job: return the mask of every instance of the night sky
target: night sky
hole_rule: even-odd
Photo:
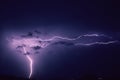
[[[27,34],[32,31],[39,29],[41,33],[41,35],[45,36],[54,34],[59,35],[71,37],[75,36],[75,37],[82,34],[91,33],[100,33],[114,37],[115,40],[120,40],[120,18],[119,14],[120,14],[119,10],[120,12],[119,0],[118,2],[110,0],[68,0],[70,1],[64,0],[57,0],[53,1],[49,0],[40,1],[30,0],[26,1],[6,0],[2,0],[4,1],[0,1],[0,34],[1,32],[0,38],[1,36],[0,43],[0,75],[20,77],[27,78],[29,70],[28,65],[25,58],[20,58],[24,56],[19,54],[18,54],[10,50],[8,44],[7,46],[6,37],[10,33],[23,33]],[[45,48],[45,55],[42,55],[42,58],[38,59],[37,60],[35,64],[35,69],[32,78],[37,79],[43,78],[44,79],[48,80],[52,78],[71,79],[78,79],[84,77],[89,77],[91,76],[99,78],[100,77],[104,78],[105,77],[111,78],[111,77],[115,78],[119,78],[120,72],[120,43],[114,43],[116,44],[102,45],[97,45],[89,47],[66,47],[62,48],[58,46],[59,49],[54,49],[58,47],[54,46],[51,47],[54,47],[48,50],[48,52]],[[38,57],[42,54],[37,54]]]

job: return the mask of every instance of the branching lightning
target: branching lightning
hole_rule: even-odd
[[[108,38],[111,38],[111,37],[102,34],[85,34],[85,35],[81,35],[75,38],[62,37],[62,36],[54,36],[52,38],[49,38],[49,39],[41,39],[41,38],[37,39],[37,40],[40,40],[40,41],[52,41],[56,39],[70,40],[70,41],[73,41],[82,38],[82,37],[101,37],[102,36],[102,37],[108,37]],[[36,39],[35,40],[36,40]]]
[[[26,53],[31,52],[33,52],[34,53],[32,48],[36,46],[38,46],[42,48],[46,48],[48,46],[53,44],[50,44],[55,42],[55,40],[61,41],[60,40],[72,41],[75,47],[76,46],[90,46],[98,44],[99,45],[105,45],[115,43],[120,41],[116,40],[112,40],[104,42],[102,41],[98,41],[100,42],[96,41],[89,43],[85,43],[79,42],[75,43],[75,40],[79,40],[84,37],[91,37],[89,38],[94,37],[104,37],[111,38],[111,37],[101,34],[102,35],[96,34],[85,34],[87,35],[82,35],[75,38],[71,38],[58,36],[54,36],[51,38],[47,39],[35,38],[37,37],[26,38],[14,39],[16,38],[12,39],[12,42],[13,40],[12,45],[14,45],[14,47],[20,47],[21,48],[22,46],[23,53],[25,53],[28,60],[29,60],[30,64],[29,67],[30,65],[30,70],[29,77],[30,79],[33,72],[33,61],[31,57],[29,57],[31,56]]]

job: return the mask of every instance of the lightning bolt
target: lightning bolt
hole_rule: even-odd
[[[120,41],[115,40],[115,41],[102,42],[96,42],[84,44],[82,43],[77,43],[74,45],[78,46],[77,45],[89,46],[97,44],[101,44],[105,45],[115,43]]]
[[[75,38],[71,38],[58,36],[54,36],[51,38],[47,39],[43,39],[39,38],[38,40],[45,41],[54,41],[56,39],[60,39],[70,41],[74,41],[80,39],[84,37],[106,37],[110,39],[112,39],[112,37],[107,36],[103,34],[98,35],[100,34],[84,34],[86,35],[81,35]],[[114,40],[112,41],[103,42],[99,42],[85,43],[76,43],[73,45],[77,46],[81,46],[79,45],[84,46],[89,46],[98,44],[101,45],[105,45],[114,43],[119,42],[118,40]],[[46,44],[45,46],[40,45],[43,49],[44,48],[48,46],[50,44]],[[44,45],[44,43],[42,44]]]
[[[29,67],[30,65],[30,71],[29,78],[30,80],[33,70],[33,62],[32,58],[28,55],[26,55],[27,59],[28,59],[30,63]],[[28,53],[27,52],[25,48],[24,46],[23,49],[24,53]]]
[[[105,37],[112,38],[112,37],[107,36],[103,34],[84,34],[86,35],[81,35],[75,38],[71,38],[58,36],[53,36],[52,38],[48,39],[43,39],[39,38],[40,41],[51,41],[57,39],[70,40],[71,41],[79,39],[83,37],[101,37],[101,36]]]
[[[82,35],[75,38],[71,38],[58,36],[54,36],[50,38],[46,39],[36,38],[35,37],[29,38],[15,39],[13,39],[13,45],[15,45],[15,47],[23,44],[26,46],[22,46],[23,50],[24,53],[27,54],[27,52],[31,52],[28,50],[31,50],[31,47],[38,46],[42,47],[40,48],[45,48],[51,44],[52,43],[47,43],[47,41],[49,41],[53,43],[56,41],[54,40],[62,40],[73,41],[74,42],[76,40],[80,39],[84,37],[106,37],[110,39],[113,38],[102,34],[84,34],[86,35]],[[97,42],[85,43],[80,43],[82,42],[77,43],[73,43],[75,47],[76,46],[90,46],[98,44],[99,45],[105,45],[115,43],[120,41],[117,40],[111,40],[113,41],[101,42],[102,41],[99,42],[95,41]],[[30,72],[29,75],[29,80],[31,78],[33,71],[33,61],[31,57],[29,56],[31,55],[26,55],[26,56],[29,61]],[[37,42],[40,41],[40,43]]]

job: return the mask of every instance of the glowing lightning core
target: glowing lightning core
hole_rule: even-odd
[[[28,55],[26,55],[26,56],[30,62],[30,71],[29,78],[31,78],[32,73],[33,69],[32,71],[33,67],[32,69],[33,65],[33,61],[32,58]],[[28,53],[27,52],[25,48],[24,46],[23,49],[24,53]]]
[[[13,43],[11,44],[15,47],[13,48],[20,46],[18,47],[22,47],[23,53],[27,55],[26,56],[30,63],[29,65],[30,69],[29,77],[30,79],[33,72],[33,61],[31,57],[26,53],[30,52],[34,53],[33,48],[34,47],[39,46],[40,48],[44,48],[55,42],[55,40],[60,39],[57,41],[62,40],[73,41],[74,46],[81,46],[79,45],[84,46],[91,46],[96,44],[100,45],[102,45],[100,44],[105,45],[113,43],[120,42],[118,40],[114,40],[105,42],[98,41],[100,42],[95,41],[91,43],[84,43],[80,42],[74,43],[75,40],[78,40],[82,38],[83,37],[99,37],[104,36],[102,37],[112,38],[110,37],[105,35],[93,34],[85,34],[87,35],[82,35],[75,38],[71,38],[58,36],[54,36],[48,39],[43,39],[34,37],[28,38],[21,38],[21,37],[18,39],[14,39],[16,38],[12,39]]]

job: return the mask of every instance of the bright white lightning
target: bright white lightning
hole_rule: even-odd
[[[30,63],[29,67],[30,65],[30,71],[29,78],[31,78],[32,72],[33,70],[32,66],[33,68],[33,62],[32,58],[28,55],[25,56],[28,58],[28,59]],[[23,49],[24,53],[28,53],[27,52],[25,48],[24,46]]]
[[[100,37],[101,36],[110,38],[112,38],[102,34],[98,35],[100,34],[84,34],[86,35],[81,35],[75,38],[71,38],[58,36],[54,36],[51,38],[47,39],[43,39],[39,38],[39,40],[44,41],[52,41],[56,39],[57,39],[70,40],[71,41],[79,39],[83,37]],[[35,40],[36,40],[36,39],[35,38]]]
[[[93,34],[84,34],[86,35],[81,35],[75,38],[71,38],[58,36],[54,36],[50,38],[47,39],[43,39],[34,37],[28,38],[20,38],[22,37],[15,39],[16,38],[12,39],[12,46],[13,44],[14,48],[20,46],[22,46],[22,49],[24,53],[25,53],[27,58],[29,61],[29,65],[30,69],[29,78],[31,78],[33,71],[33,61],[31,57],[29,57],[31,56],[26,54],[29,52],[33,52],[34,54],[33,47],[38,46],[42,47],[40,48],[45,48],[50,45],[56,41],[54,40],[59,40],[57,41],[62,40],[71,41],[75,42],[73,41],[78,40],[84,37],[103,37],[112,38],[110,37],[105,35]],[[114,40],[112,41],[103,42],[99,41],[101,42],[94,41],[96,42],[87,43],[83,43],[81,42],[77,43],[73,43],[75,47],[76,46],[90,46],[98,44],[99,45],[105,45],[115,43],[120,41]],[[50,41],[50,43],[46,42],[49,41]]]
[[[118,42],[117,39],[116,41],[112,41],[104,42],[96,42],[84,44],[85,43],[78,43],[74,45],[78,46],[77,45],[89,46],[97,44],[101,44],[105,45]]]

